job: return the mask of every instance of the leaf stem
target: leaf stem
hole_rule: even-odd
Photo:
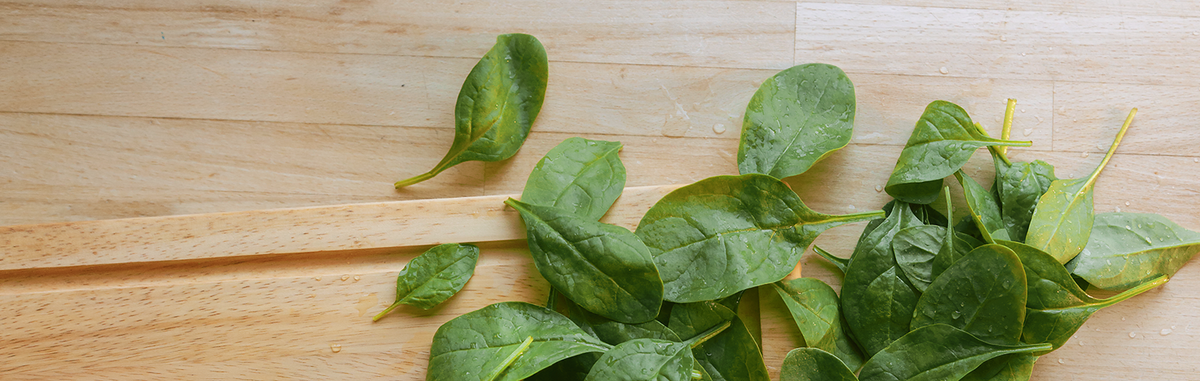
[[[882,209],[878,211],[864,212],[833,216],[829,219],[822,222],[844,222],[849,223],[876,219],[885,217],[885,213]]]
[[[399,189],[403,187],[411,185],[430,179],[436,175],[436,171],[431,171],[404,180],[398,181],[394,184],[395,188]]]
[[[1103,307],[1107,307],[1135,296],[1166,283],[1169,279],[1169,276],[1164,275],[1149,281],[1141,284],[1133,288],[1129,289],[1109,298],[1103,299],[1099,304]]]
[[[379,320],[391,312],[395,309],[402,305],[399,300],[378,314],[374,316],[372,321],[375,322]]]
[[[989,145],[987,148],[994,156],[999,158],[1008,166],[1012,165],[1011,161],[1006,157],[1005,150],[1008,146],[993,146]],[[980,134],[990,137],[980,124],[976,122],[973,125]],[[1024,146],[1031,146],[1033,142],[1029,141],[1016,143],[1029,143]],[[1007,141],[1007,137],[1000,139],[1006,141]]]
[[[1137,112],[1137,108],[1132,108],[1121,128],[1118,132],[1113,143],[1100,164],[1081,189],[1086,189],[1092,186],[1098,177],[1098,176],[1115,153],[1126,132],[1130,126],[1133,119]]]
[[[510,354],[502,363],[484,378],[481,380],[486,381],[491,381],[495,379],[515,362],[529,347],[533,341],[533,336],[528,336],[518,347],[515,351]]]
[[[1001,140],[1007,140],[1010,138],[1011,134],[1012,121],[1015,109],[1016,101],[1015,99],[1009,98],[1007,100],[1007,104],[1004,118],[1002,126]],[[1000,156],[1005,157],[1007,147],[1000,147]],[[1007,159],[1005,159],[1005,160],[1007,164]]]
[[[692,348],[695,348],[724,331],[726,329],[731,326],[731,321],[725,321],[720,325],[712,328],[684,342]]]

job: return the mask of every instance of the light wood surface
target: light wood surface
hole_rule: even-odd
[[[546,285],[529,265],[511,215],[495,202],[520,191],[532,166],[550,147],[571,136],[621,141],[631,187],[683,184],[736,171],[737,140],[746,103],[762,80],[796,63],[823,62],[841,66],[856,84],[858,111],[852,144],[804,174],[787,180],[810,207],[829,214],[877,209],[888,200],[881,188],[921,109],[935,98],[957,102],[996,136],[1006,97],[1019,99],[1013,138],[1033,141],[1033,148],[1010,150],[1016,160],[1043,159],[1056,166],[1059,177],[1082,176],[1097,164],[1130,107],[1139,107],[1137,120],[1096,187],[1096,210],[1160,213],[1192,230],[1200,230],[1200,39],[1200,4],[1186,0],[1128,2],[1100,0],[722,1],[432,1],[310,0],[297,2],[224,0],[92,2],[36,0],[0,4],[0,227],[0,259],[0,373],[3,379],[85,378],[162,379],[422,379],[430,337],[438,325],[452,317],[498,300],[540,301]],[[1038,361],[1034,380],[1193,380],[1200,369],[1200,267],[1193,261],[1163,288],[1097,313],[1065,347]],[[500,33],[532,33],[544,43],[551,61],[546,103],[523,150],[507,162],[461,164],[424,183],[396,192],[390,183],[429,169],[443,156],[452,137],[454,98],[467,72]],[[402,310],[372,325],[368,315],[388,305],[398,269],[429,244],[470,238],[486,242],[476,277],[458,297],[430,311]],[[800,339],[774,293],[761,292],[763,351],[772,372]],[[631,227],[664,187],[631,189],[607,219]],[[835,253],[848,256],[862,224],[832,229],[817,244]],[[803,273],[840,287],[840,278],[819,260],[806,255]],[[988,186],[991,163],[979,154],[967,169]],[[422,212],[415,205],[437,205],[438,214]],[[453,199],[396,204],[398,200]]]

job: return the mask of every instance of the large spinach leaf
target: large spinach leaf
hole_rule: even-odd
[[[993,244],[995,240],[1010,240],[1010,236],[1003,222],[999,205],[992,194],[960,170],[953,174],[961,184],[971,217],[986,241]]]
[[[653,339],[635,339],[618,345],[603,355],[592,368],[584,381],[691,381],[695,359],[689,345],[684,343]]]
[[[769,377],[760,349],[752,334],[734,311],[719,303],[709,301],[676,305],[673,309],[668,327],[682,337],[691,337],[690,341],[696,342],[693,351],[698,363],[712,380],[721,381],[768,381]],[[714,330],[719,333],[707,337]],[[716,330],[723,326],[728,326],[723,330]]]
[[[509,158],[519,150],[543,104],[548,75],[548,60],[542,44],[533,36],[522,34],[505,34],[497,37],[497,43],[481,58],[468,75],[459,93],[455,109],[455,136],[448,153],[435,167],[426,173],[394,183],[397,189],[429,179],[448,168],[466,161],[497,161]]]
[[[479,247],[468,244],[447,243],[433,247],[410,261],[398,275],[396,301],[390,306],[375,316],[372,320],[377,321],[401,305],[411,305],[424,309],[428,309],[446,300],[461,290],[473,274],[479,255]]]
[[[915,290],[902,279],[894,257],[892,239],[899,230],[922,224],[905,202],[895,202],[886,218],[872,230],[864,230],[857,244],[847,267],[841,295],[842,312],[852,335],[868,358],[908,332],[913,310],[918,297]]]
[[[851,369],[846,366],[839,358],[827,352],[817,348],[798,348],[788,352],[781,367],[780,381],[854,381],[858,380]]]
[[[1007,141],[995,139],[980,133],[974,127],[966,111],[957,105],[944,101],[935,101],[928,105],[921,117],[901,154],[885,188],[888,194],[899,200],[911,203],[928,204],[935,200],[942,186],[942,180],[960,169],[978,148],[989,146],[1030,146],[1030,142]]]
[[[913,331],[896,341],[867,361],[860,374],[860,381],[936,381],[961,379],[986,361],[1003,355],[1033,352],[1050,349],[1050,344],[1032,345],[1002,345],[990,343],[979,339],[964,331],[945,324],[934,324]]]
[[[791,272],[806,249],[820,233],[834,226],[882,217],[882,211],[837,216],[821,214],[809,209],[785,183],[767,175],[749,174],[738,176],[716,176],[678,189],[663,197],[643,216],[636,233],[648,246],[664,282],[666,300],[683,303],[723,298],[748,288],[778,281]]]
[[[961,329],[979,339],[991,343],[1009,345],[1015,345],[1020,341],[1024,319],[1027,295],[1026,277],[1020,261],[1012,250],[1000,245],[988,244],[975,249],[958,261],[937,278],[933,282],[918,302],[912,322],[912,330],[935,324],[945,324]]]
[[[759,173],[782,179],[805,172],[817,161],[849,143],[854,122],[856,102],[853,84],[840,68],[826,64],[803,64],[784,70],[763,83],[751,99],[746,109],[738,154],[738,165],[740,174]]]
[[[482,373],[503,367],[504,371],[496,380],[513,381],[524,379],[563,359],[590,352],[605,352],[612,347],[587,334],[565,317],[543,307],[521,302],[505,302],[491,305],[455,318],[442,325],[434,335],[427,374],[427,380],[461,380],[482,379]],[[530,338],[532,338],[523,354],[506,364],[508,357]]]
[[[774,287],[785,303],[802,334],[808,347],[818,348],[835,355],[846,367],[855,370],[861,366],[864,360],[845,330],[838,295],[831,287],[818,279],[810,278],[800,278],[773,283]]]
[[[1158,214],[1112,213],[1103,213],[1096,216],[1089,241],[1079,256],[1067,263],[1067,268],[1071,273],[1084,279],[1092,285],[1104,289],[1125,289],[1159,276],[1172,276],[1200,250],[1200,233],[1188,230]]]
[[[1089,239],[1094,219],[1093,198],[1093,188],[1096,180],[1117,149],[1133,118],[1136,114],[1136,107],[1129,114],[1109,150],[1095,170],[1087,178],[1055,180],[1038,202],[1031,220],[1025,243],[1052,255],[1061,263],[1067,263],[1082,251]]]
[[[522,202],[535,205],[556,207],[592,220],[599,220],[608,210],[622,192],[626,181],[626,169],[617,155],[623,145],[619,142],[602,141],[573,137],[565,140],[547,153],[535,166],[527,181],[521,197]]]
[[[509,198],[505,203],[519,211],[526,226],[529,247],[536,267],[554,288],[585,309],[610,319],[626,323],[640,323],[655,319],[662,303],[663,287],[658,272],[646,247],[633,233],[621,227],[589,220],[555,208],[531,205]]]

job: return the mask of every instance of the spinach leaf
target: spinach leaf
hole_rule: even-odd
[[[873,229],[862,233],[848,264],[841,297],[842,311],[852,335],[868,358],[908,332],[913,310],[917,301],[916,291],[902,280],[893,254],[892,241],[895,234],[902,229],[922,225],[905,202],[895,202],[887,218]]]
[[[610,320],[585,310],[573,302],[568,305],[570,319],[587,332],[609,344],[616,345],[630,340],[646,338],[678,342],[682,341],[679,336],[662,323],[656,320],[651,320],[644,323],[628,324]]]
[[[648,250],[634,234],[624,228],[589,220],[555,208],[526,204],[510,198],[505,203],[519,211],[526,226],[529,247],[537,269],[557,290],[585,309],[610,319],[626,323],[640,323],[655,319],[662,303],[662,283]]]
[[[552,206],[581,216],[587,219],[598,220],[606,213],[624,189],[627,171],[617,155],[623,145],[619,142],[602,141],[573,137],[565,140],[547,153],[537,164],[529,176],[521,197],[522,201],[531,205]]]
[[[433,247],[410,261],[398,275],[396,301],[390,306],[375,316],[372,321],[377,321],[401,305],[411,305],[424,309],[429,309],[446,300],[461,290],[473,274],[479,255],[479,247],[468,244],[447,243]]]
[[[810,278],[800,278],[773,283],[774,287],[784,301],[802,334],[808,347],[817,348],[835,355],[846,368],[858,369],[864,361],[860,352],[854,345],[844,329],[844,322],[841,316],[840,305],[837,293],[828,285],[818,279]]]
[[[1010,240],[1009,234],[1003,223],[999,205],[992,194],[960,170],[953,174],[961,184],[971,217],[986,241],[993,244],[996,239]]]
[[[980,133],[974,128],[970,118],[962,108],[952,103],[944,101],[935,101],[928,105],[920,119],[901,154],[885,188],[887,193],[898,200],[919,204],[928,204],[934,201],[941,188],[942,179],[951,175],[962,167],[977,149],[986,146],[1030,146],[1030,142],[1007,141],[994,139]]]
[[[564,359],[542,370],[530,377],[525,381],[583,381],[594,365],[601,357],[603,353],[591,352]]]
[[[1053,166],[1040,160],[1036,160],[1032,162],[1014,162],[1009,165],[1001,163],[997,165],[995,182],[1001,206],[1001,216],[1011,241],[1024,241],[1038,200],[1046,193],[1053,181],[1057,180]]]
[[[813,250],[820,256],[825,259],[836,267],[844,274],[847,266],[849,262],[849,258],[844,258],[838,257],[824,250],[819,247],[814,245]]]
[[[522,34],[505,34],[497,37],[497,43],[481,58],[468,75],[459,93],[455,109],[455,138],[446,156],[429,172],[395,183],[395,187],[399,188],[424,181],[453,166],[466,161],[497,161],[509,158],[519,150],[543,104],[548,75],[548,60],[542,44],[533,36]]]
[[[712,302],[696,302],[698,303],[679,304],[674,307],[668,326],[681,337],[692,337],[691,341],[698,342],[693,348],[694,357],[713,381],[768,381],[769,377],[759,346],[750,332],[735,312],[718,303]],[[715,335],[703,338],[718,328],[727,325],[727,329],[721,330]]]
[[[808,208],[786,184],[770,176],[758,174],[720,176],[709,178],[673,191],[662,198],[643,216],[636,233],[648,246],[664,282],[666,300],[682,303],[719,299],[748,288],[774,282],[783,278],[793,270],[805,250],[820,233],[831,227],[881,217],[883,212],[874,212],[835,216],[818,213]]]
[[[635,339],[618,345],[603,355],[592,368],[584,381],[690,381],[695,360],[688,344],[684,343],[653,339]]]
[[[563,359],[590,352],[605,352],[612,347],[585,333],[568,319],[546,308],[522,302],[505,302],[491,305],[455,318],[442,325],[434,335],[427,375],[427,380],[447,380],[472,378],[470,372],[486,372],[500,367],[515,350],[531,337],[531,341],[523,354],[507,365],[496,380],[511,381],[524,379]]]
[[[757,173],[769,175],[780,179],[800,174],[808,170],[815,162],[848,144],[851,138],[856,106],[854,86],[842,70],[832,65],[815,63],[795,66],[780,72],[762,84],[750,100],[746,110],[738,153],[739,174]]]
[[[892,241],[897,266],[905,277],[917,291],[924,293],[934,278],[932,274],[933,261],[940,252],[947,247],[947,229],[940,226],[925,225],[911,227],[898,231]],[[953,250],[952,244],[948,250]]]
[[[1018,353],[997,357],[985,362],[973,371],[962,378],[961,381],[1029,381],[1033,370],[1033,366],[1037,357],[1029,353]]]
[[[1136,107],[1129,114],[1109,150],[1099,165],[1088,178],[1055,180],[1038,202],[1031,220],[1026,239],[1027,244],[1052,255],[1061,263],[1066,263],[1080,253],[1089,239],[1094,219],[1093,200],[1093,186],[1100,173],[1112,157],[1129,127],[1136,112]]]
[[[1172,276],[1200,250],[1200,233],[1188,230],[1157,214],[1113,213],[1103,213],[1096,216],[1089,241],[1079,256],[1066,265],[1071,273],[1084,279],[1090,284],[1103,289],[1121,289],[1128,288],[1159,276]]]
[[[839,358],[827,352],[817,348],[798,348],[788,352],[782,364],[780,375],[780,381],[854,381],[858,380],[851,369],[846,366]]]
[[[904,380],[911,381],[926,381],[959,380],[986,361],[1003,355],[1033,352],[1050,349],[1050,344],[1032,345],[1002,345],[990,343],[979,339],[964,331],[945,324],[934,324],[913,331],[896,341],[867,361],[860,374],[860,380],[865,381]]]
[[[1026,277],[1021,262],[1012,250],[1000,245],[988,244],[975,249],[958,261],[932,282],[926,293],[922,295],[917,304],[911,326],[913,330],[936,324],[946,324],[962,330],[985,342],[1007,345],[1016,345],[1021,337],[1027,297]]]

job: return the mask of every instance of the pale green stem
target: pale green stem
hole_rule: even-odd
[[[532,336],[529,336],[495,369],[482,380],[485,381],[491,381],[495,379],[514,363],[529,347],[533,341]]]
[[[1010,138],[1011,134],[1012,121],[1015,109],[1016,99],[1008,98],[1002,129],[1001,140],[1007,140]],[[1006,155],[1006,151],[1007,147],[1000,147],[1000,154],[1002,157]]]
[[[398,301],[397,302],[393,304],[375,316],[374,315],[373,322],[374,322],[379,320],[386,315],[403,304]]]
[[[394,184],[395,188],[399,189],[400,188],[418,183],[429,179],[435,176],[437,172],[431,171],[420,175],[407,179],[399,181]]]
[[[1120,130],[1119,130],[1113,143],[1100,164],[1097,168],[1091,175],[1086,183],[1081,189],[1087,189],[1093,185],[1101,172],[1112,157],[1117,149],[1125,134],[1130,126],[1133,119],[1137,112],[1137,108],[1133,108],[1128,115]]]
[[[1169,276],[1163,275],[1153,280],[1139,285],[1109,298],[1104,299],[1098,304],[1104,307],[1110,306],[1157,287],[1169,281]]]

